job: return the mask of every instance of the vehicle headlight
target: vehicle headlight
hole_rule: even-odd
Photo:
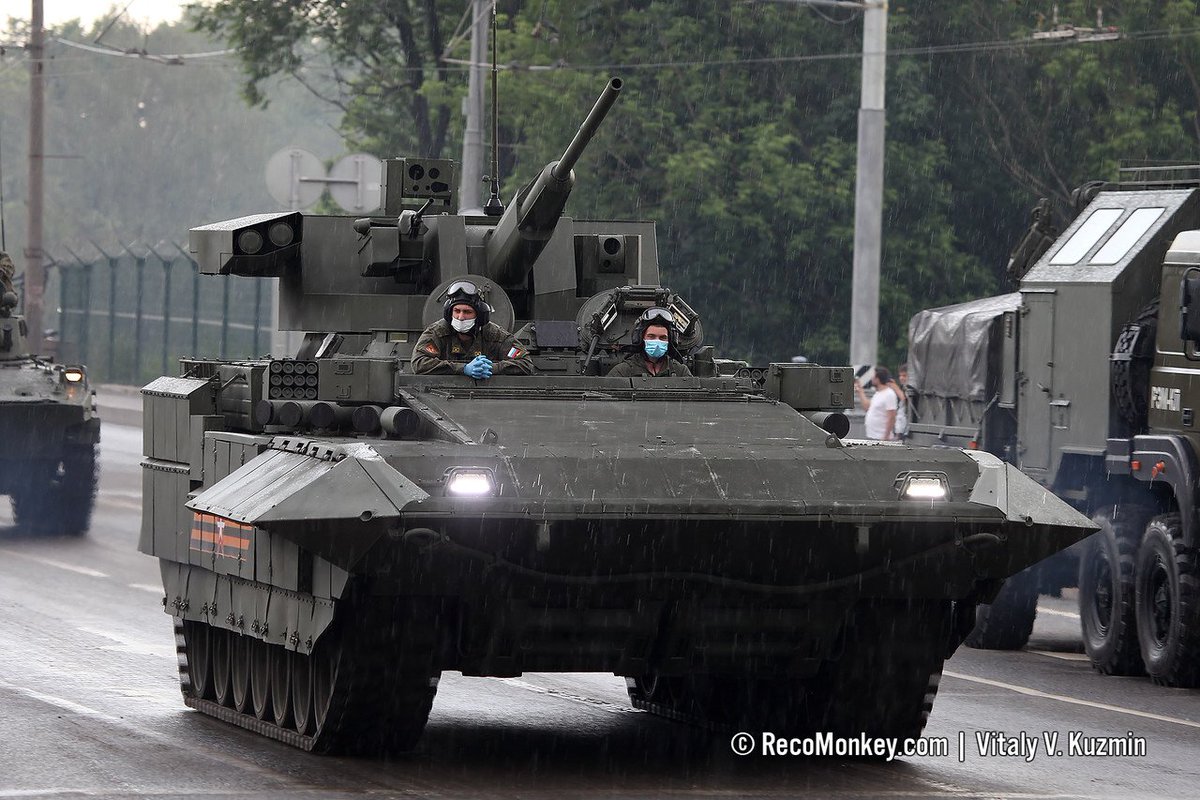
[[[68,367],[64,369],[63,376],[65,381],[69,383],[82,383],[85,379],[85,373],[80,367]]]
[[[899,488],[899,498],[904,500],[946,501],[950,496],[948,481],[944,473],[931,473],[909,472],[897,476],[896,484]]]
[[[446,477],[446,494],[466,497],[492,495],[496,494],[496,483],[492,472],[489,468],[471,467],[460,467],[448,469]]]

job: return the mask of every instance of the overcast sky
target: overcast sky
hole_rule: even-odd
[[[43,0],[46,25],[56,24],[75,18],[82,18],[86,24],[98,18],[107,17],[124,6],[130,0],[121,0],[115,3],[102,0]],[[135,23],[148,23],[152,25],[162,21],[179,19],[182,14],[183,6],[195,0],[132,0],[125,16]],[[0,0],[0,25],[6,25],[7,19],[11,17],[27,19],[31,16],[32,0]]]

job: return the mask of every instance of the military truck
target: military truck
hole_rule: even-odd
[[[165,610],[174,617],[186,705],[304,749],[326,752],[411,748],[424,727],[442,670],[477,676],[517,676],[526,671],[598,671],[626,677],[634,706],[705,726],[916,737],[931,709],[943,664],[1004,578],[1078,540],[1093,528],[1085,518],[991,454],[847,444],[842,409],[851,401],[849,369],[786,363],[722,374],[691,302],[661,284],[654,226],[651,222],[573,219],[565,214],[577,160],[622,87],[613,79],[569,146],[496,216],[454,214],[455,164],[432,158],[388,159],[383,213],[370,219],[273,212],[191,229],[190,246],[204,275],[275,277],[279,280],[281,325],[305,333],[299,351],[286,357],[241,361],[184,358],[180,376],[164,376],[145,386],[144,515],[139,549],[161,559]],[[408,363],[421,330],[442,317],[449,287],[465,281],[485,295],[492,316],[532,355],[537,374],[474,380],[462,374],[412,374]],[[614,378],[604,374],[626,354],[632,328],[648,309],[665,309],[680,335],[674,346],[694,377]]]
[[[1060,236],[1052,229],[1043,200],[1030,231],[1009,264],[1019,292],[920,313],[910,323],[910,378],[913,442],[954,444],[992,453],[1014,465],[1094,519],[1101,530],[1084,544],[1017,575],[982,614],[969,642],[988,647],[1021,647],[1032,629],[1038,594],[1078,585],[1084,643],[1091,662],[1100,672],[1122,675],[1145,673],[1169,686],[1196,686],[1200,680],[1200,577],[1195,554],[1200,532],[1195,499],[1200,439],[1193,414],[1200,401],[1200,313],[1200,168],[1142,167],[1123,169],[1121,182],[1088,184],[1076,193],[1079,211]]]
[[[10,291],[0,296],[0,442],[0,493],[9,495],[17,526],[36,533],[78,535],[87,533],[98,483],[97,447],[100,439],[100,420],[85,367],[78,365],[58,365],[29,353],[25,318],[17,313],[18,297]]]

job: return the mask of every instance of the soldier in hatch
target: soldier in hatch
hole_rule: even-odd
[[[674,377],[691,377],[691,372],[684,363],[671,357],[671,352],[675,350],[678,338],[674,318],[669,310],[662,308],[651,308],[641,315],[632,331],[632,338],[636,351],[617,364],[606,374],[610,377],[646,377],[651,376]]]
[[[16,293],[14,286],[15,266],[13,260],[6,252],[0,251],[0,294],[7,293]]]
[[[425,330],[414,347],[411,362],[411,371],[416,374],[463,374],[474,379],[486,379],[495,374],[533,374],[533,364],[528,352],[516,342],[510,333],[489,320],[491,308],[482,298],[477,287],[469,281],[457,281],[448,288],[443,317]]]

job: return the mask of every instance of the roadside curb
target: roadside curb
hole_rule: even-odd
[[[95,385],[96,403],[102,423],[108,423],[136,427],[142,427],[143,411],[142,398],[139,387],[110,384]]]

